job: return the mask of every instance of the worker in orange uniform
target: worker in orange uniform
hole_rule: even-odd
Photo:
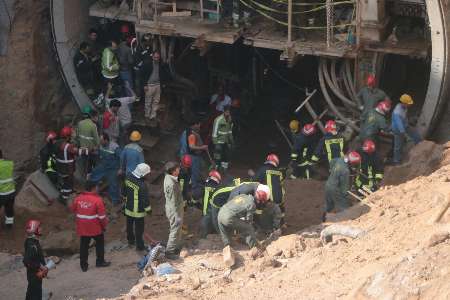
[[[108,222],[103,201],[96,191],[96,183],[88,180],[85,185],[85,191],[75,198],[71,206],[71,209],[75,215],[76,223],[76,230],[77,234],[80,238],[80,266],[82,271],[85,272],[88,270],[88,256],[89,246],[91,239],[95,239],[96,253],[96,267],[108,267],[111,263],[104,260],[104,234]]]
[[[208,145],[204,144],[201,137],[199,133],[200,129],[200,122],[194,121],[191,125],[186,135],[187,139],[187,153],[191,156],[192,160],[191,175],[192,189],[197,189],[202,183],[201,176],[200,172],[201,172],[202,159],[201,154],[208,151]]]

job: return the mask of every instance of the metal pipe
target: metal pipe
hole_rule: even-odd
[[[361,99],[357,96],[357,94],[354,83],[354,80],[356,76],[356,73],[352,76],[350,65],[350,61],[347,59],[345,62],[346,73],[348,82],[349,82],[350,88],[356,99],[359,105],[362,105]],[[356,65],[356,60],[355,62],[355,67]]]
[[[299,105],[295,111],[295,113],[298,113],[303,106],[314,96],[317,91],[317,89],[314,89],[312,93],[307,93],[307,98]]]
[[[288,144],[291,150],[292,148],[293,150],[293,146],[289,138],[288,138],[281,125],[278,121],[279,120],[275,120],[275,122],[278,128]]]

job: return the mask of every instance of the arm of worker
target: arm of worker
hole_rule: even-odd
[[[103,231],[106,231],[106,227],[108,223],[108,218],[107,218],[104,204],[101,198],[99,198],[96,204],[97,211],[97,215],[101,226]]]
[[[141,192],[141,196],[143,200],[143,205],[145,212],[151,213],[150,197],[147,184],[144,182],[143,188],[142,188],[140,192]]]
[[[318,143],[315,150],[313,156],[312,154],[311,160],[314,164],[315,163],[319,161],[321,156],[322,156],[324,146],[325,142],[325,137],[322,137],[320,141]]]

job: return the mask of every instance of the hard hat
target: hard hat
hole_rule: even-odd
[[[255,193],[255,197],[257,201],[263,203],[268,201],[270,197],[270,190],[269,186],[261,184],[259,184]]]
[[[27,221],[25,229],[26,233],[30,235],[35,235],[40,236],[41,234],[41,226],[40,228],[41,223],[40,221],[32,219],[31,219]]]
[[[56,139],[57,135],[57,133],[53,131],[50,131],[47,133],[46,140],[48,143],[51,139],[52,140]]]
[[[325,132],[330,133],[336,134],[335,133],[337,132],[337,128],[336,123],[334,120],[330,120],[326,122],[325,128]]]
[[[374,87],[376,82],[376,79],[374,75],[369,75],[367,78],[366,84],[368,85],[366,86],[373,87]]]
[[[350,151],[346,156],[348,162],[353,165],[356,165],[361,163],[361,157],[359,153],[355,151]]]
[[[375,152],[376,148],[375,144],[371,139],[367,139],[363,142],[362,149],[363,151],[370,154]]]
[[[63,138],[66,138],[71,137],[72,133],[72,128],[68,126],[66,126],[62,128],[60,132],[60,136]]]
[[[151,172],[151,169],[149,165],[144,163],[141,163],[137,165],[134,171],[132,171],[132,174],[138,178],[141,178],[145,176]]]
[[[208,177],[215,181],[216,183],[220,183],[222,179],[220,173],[216,170],[211,170],[208,175]]]
[[[238,98],[234,98],[236,99],[233,99],[231,103],[231,107],[236,108],[240,108],[241,104],[239,99]]]
[[[264,163],[269,163],[276,167],[278,167],[279,163],[279,159],[277,155],[275,154],[269,154],[266,159],[266,162]]]
[[[411,105],[414,103],[412,98],[411,96],[407,94],[403,94],[400,98],[400,102],[404,104]]]
[[[120,29],[120,32],[123,33],[129,33],[129,26],[125,24],[123,24]]]
[[[140,141],[142,137],[140,132],[138,131],[132,131],[130,135],[130,141],[135,142],[136,142]]]
[[[90,115],[92,111],[92,107],[89,105],[85,105],[82,109],[82,113],[86,115]]]
[[[296,132],[298,131],[300,125],[298,120],[292,120],[289,125],[291,131]]]
[[[186,154],[182,156],[181,161],[181,165],[186,168],[190,168],[192,165],[192,157],[190,155]]]
[[[391,102],[387,100],[384,100],[378,103],[376,108],[380,113],[385,114],[390,111],[391,107]]]
[[[316,129],[315,125],[311,124],[305,124],[305,125],[302,130],[302,133],[307,136],[313,135],[316,131]]]

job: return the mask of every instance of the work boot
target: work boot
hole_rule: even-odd
[[[111,262],[105,261],[101,262],[96,263],[96,267],[109,267],[111,264]]]
[[[180,255],[174,252],[167,252],[166,251],[165,256],[168,260],[175,260],[179,259],[180,256],[178,256]]]
[[[87,264],[86,266],[81,266],[82,273],[83,272],[87,272],[88,268]]]

